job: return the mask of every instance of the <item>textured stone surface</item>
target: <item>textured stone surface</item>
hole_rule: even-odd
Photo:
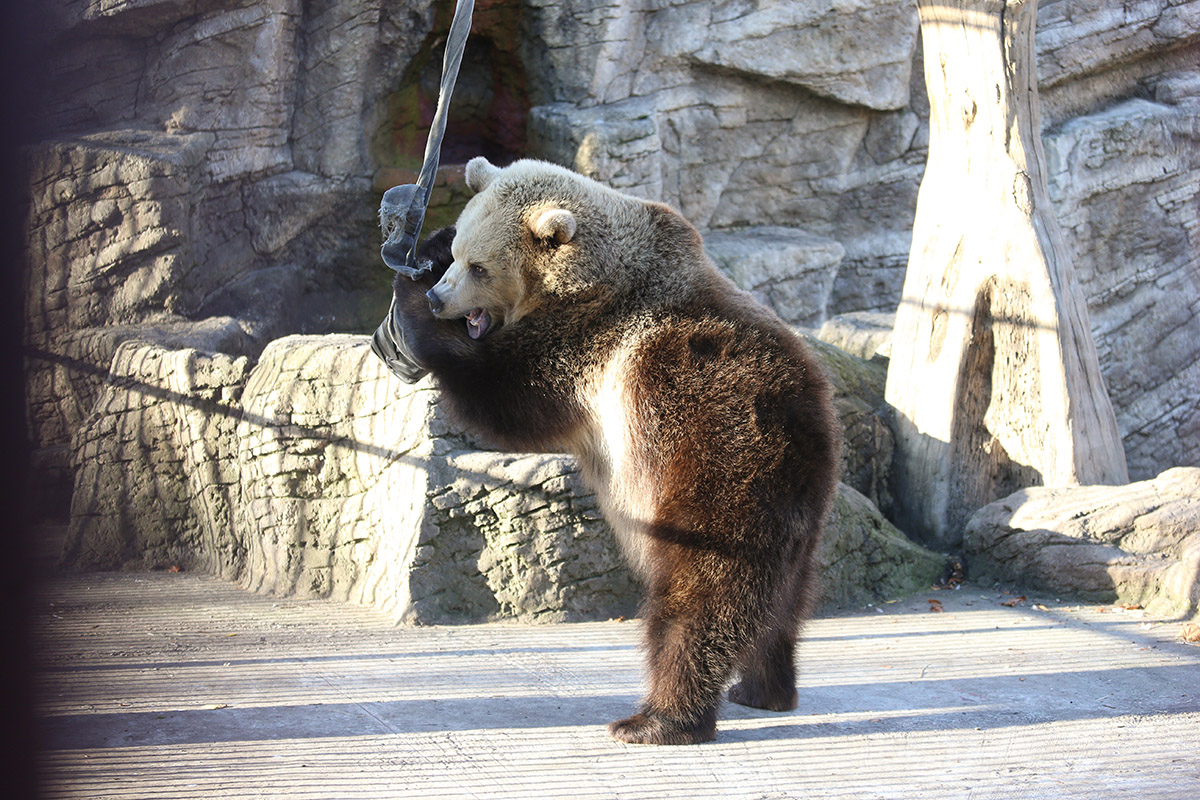
[[[229,511],[238,492],[238,455],[230,449],[238,419],[232,404],[244,386],[250,360],[186,349],[174,350],[131,340],[117,348],[106,387],[74,438],[75,488],[72,500],[72,526],[63,561],[69,565],[108,568],[120,566],[163,567],[183,562],[198,563],[218,574],[228,574],[235,557],[235,544],[219,532],[229,527]]]
[[[1046,137],[1045,142],[1056,207],[1076,264],[1092,266],[1077,272],[1086,295],[1101,366],[1121,429],[1131,478],[1147,479],[1168,465],[1197,463],[1200,447],[1200,321],[1200,101],[1200,72],[1172,73],[1168,83],[1173,104],[1136,99],[1072,120]]]
[[[30,31],[45,46],[35,69],[45,78],[40,142],[27,150],[29,259],[26,343],[31,437],[41,488],[72,483],[75,442],[107,442],[97,427],[122,419],[121,449],[176,465],[161,471],[171,526],[207,507],[185,497],[197,486],[224,485],[170,474],[177,468],[186,422],[191,450],[203,451],[208,413],[228,423],[245,411],[196,386],[173,411],[105,378],[114,364],[133,384],[166,387],[175,379],[158,370],[187,364],[234,395],[250,379],[238,362],[286,333],[371,330],[384,311],[390,275],[379,265],[375,211],[380,193],[420,162],[450,5],[380,0],[56,0],[38,7],[45,23]],[[635,194],[676,205],[714,241],[745,228],[793,228],[836,244],[844,253],[826,269],[793,275],[784,260],[751,255],[773,277],[751,287],[791,318],[809,326],[847,311],[893,312],[899,299],[928,139],[928,109],[909,10],[872,0],[838,0],[818,7],[792,3],[492,0],[481,2],[456,96],[430,222],[448,222],[465,200],[454,161],[487,150],[547,157]],[[1158,0],[1116,6],[1101,0],[1041,0],[1037,41],[1052,195],[1088,296],[1104,373],[1110,385],[1134,476],[1148,477],[1175,463],[1199,463],[1195,387],[1200,25],[1195,0]],[[845,480],[886,509],[892,434],[883,423],[870,374],[853,360],[829,359],[847,432]],[[303,535],[255,543],[257,557],[277,567],[280,591],[351,592],[377,603],[385,579],[378,563],[343,585]],[[273,518],[327,524],[333,504],[276,493],[278,479],[252,479],[257,510]],[[279,439],[341,463],[348,457],[294,426]],[[117,488],[130,461],[100,461],[89,475]],[[398,467],[364,467],[378,481],[354,496],[382,497]],[[484,578],[472,578],[488,609],[507,609]],[[466,442],[448,441],[438,458],[469,457]],[[321,436],[343,436],[345,421],[317,425]],[[333,546],[332,564],[354,551],[354,545]],[[229,530],[259,520],[230,513]],[[166,559],[161,532],[150,550]]]
[[[117,346],[94,408],[78,428],[73,447],[76,479],[64,565],[73,568],[199,568],[237,581],[253,590],[283,596],[332,597],[382,608],[400,621],[430,623],[508,617],[537,620],[602,618],[635,612],[639,590],[573,461],[562,455],[522,455],[479,451],[468,438],[446,427],[428,382],[409,387],[397,383],[370,352],[365,336],[289,336],[271,343],[252,367],[247,357],[169,347],[132,337]],[[842,485],[822,556],[829,604],[854,604],[915,591],[940,575],[943,560],[908,543],[861,493]],[[872,425],[871,408],[848,405],[844,393],[871,381],[845,363],[835,376],[841,410],[854,431]],[[876,474],[862,464],[853,479]],[[858,464],[865,456],[853,448],[848,457]]]
[[[600,107],[581,108],[571,103],[557,103],[531,108],[530,126],[536,133],[536,140],[531,142],[532,155],[566,165],[586,176],[606,182],[614,188],[651,200],[663,198],[662,147],[654,105],[637,98],[629,101]]]
[[[812,328],[818,327],[824,320],[832,287],[844,250],[836,241],[795,229],[776,227],[755,227],[727,233],[713,232],[705,237],[705,249],[712,260],[741,288],[751,292],[759,301],[776,311],[785,322]]]
[[[869,362],[822,341],[808,333],[798,331],[819,360],[833,387],[833,402],[843,428],[842,467],[841,480],[863,494],[887,513],[893,500],[889,486],[889,477],[894,449],[894,436],[887,420],[888,413],[884,397],[886,369],[882,363]]]
[[[53,142],[31,151],[27,167],[31,186],[29,254],[30,270],[26,309],[29,343],[44,348],[52,337],[70,329],[132,322],[177,311],[181,303],[181,283],[197,261],[189,223],[198,195],[190,173],[201,164],[210,136],[170,136],[154,132],[124,131]]]
[[[345,252],[318,233],[322,216],[336,213],[343,221],[365,216],[359,200],[356,211],[344,195],[322,184],[319,191],[295,190],[305,179],[274,178],[248,189],[234,183],[211,184],[198,175],[214,138],[209,134],[170,134],[133,130],[121,130],[51,141],[26,152],[31,188],[28,235],[29,268],[26,299],[27,390],[31,439],[37,448],[60,448],[69,442],[73,426],[90,406],[63,414],[72,370],[107,370],[111,349],[97,361],[76,346],[110,327],[113,341],[127,339],[135,325],[160,325],[156,334],[145,328],[152,340],[172,325],[212,325],[191,320],[237,315],[239,329],[260,349],[270,337],[296,328],[332,326],[335,313],[374,319],[386,299],[375,294],[369,315],[355,307],[358,294],[327,290],[318,301],[320,310],[312,314],[311,286],[336,286],[337,274],[314,275],[314,254],[321,252],[322,269],[329,270]],[[249,342],[213,345],[234,353],[249,352]],[[245,199],[262,200],[256,212],[246,212]]]
[[[251,355],[257,351],[240,323],[236,319],[215,317],[196,322],[175,319],[158,322],[83,328],[64,335],[55,342],[54,352],[37,349],[29,351],[26,376],[32,400],[27,409],[30,425],[42,440],[65,443],[91,411],[106,380],[117,349],[126,342],[135,341],[173,349],[187,347],[236,355]]]
[[[446,621],[486,617],[518,617],[542,621],[605,618],[636,613],[640,591],[625,564],[614,537],[600,513],[595,496],[581,483],[575,461],[563,455],[526,455],[458,450],[438,461],[432,473],[429,534],[419,540],[412,569],[420,574],[419,596],[408,615],[415,621]]]
[[[882,110],[903,108],[908,102],[909,78],[918,30],[915,6],[870,0],[839,0],[818,4],[793,3],[786,0],[771,0],[755,3],[694,3],[670,4],[655,22],[672,32],[662,37],[663,55],[705,65],[799,85],[815,93],[841,102]]]
[[[370,176],[380,165],[371,159],[369,133],[377,127],[384,112],[384,98],[398,87],[433,26],[430,4],[384,0],[322,0],[302,4],[301,43],[293,118],[290,120],[294,169],[336,179],[352,176]]]
[[[894,326],[894,315],[880,312],[850,312],[826,320],[816,334],[817,338],[851,354],[870,361],[878,357],[885,360],[890,356],[892,331]]]
[[[1048,0],[1040,4],[1038,20],[1038,71],[1040,84],[1049,90],[1071,80],[1107,72],[1137,69],[1138,63],[1150,55],[1178,53],[1185,60],[1188,56],[1186,50],[1200,40],[1200,27],[1197,23],[1200,5],[1196,0],[1145,0],[1137,3],[1115,4],[1101,0]]]
[[[840,484],[819,557],[823,601],[827,605],[847,607],[862,605],[867,602],[893,599],[926,589],[944,577],[948,567],[948,559],[915,544],[883,517],[873,503],[860,493],[845,484]]]
[[[320,2],[224,0],[62,0],[44,5],[36,32],[46,97],[39,107],[42,140],[25,151],[31,202],[27,219],[29,260],[26,343],[44,353],[70,358],[61,345],[78,329],[234,314],[258,346],[291,331],[369,330],[386,307],[387,273],[379,265],[369,140],[387,93],[393,90],[433,26],[432,11],[423,4],[361,0]],[[35,422],[31,434],[36,449],[63,447],[70,435]],[[50,382],[38,374],[31,382],[30,405],[54,405],[58,399],[40,392]]]
[[[847,298],[836,310],[868,309],[889,310],[898,293],[922,163],[921,83],[913,79],[916,9],[869,2],[845,2],[813,7],[793,3],[717,4],[690,2],[648,5],[628,1],[601,7],[587,2],[549,3],[531,3],[526,20],[528,73],[541,79],[531,86],[530,154],[576,167],[592,177],[675,206],[703,230],[769,225],[795,227],[840,241],[850,255],[844,266],[848,274],[880,264],[889,274],[882,283],[851,278],[835,296]]]
[[[965,537],[972,576],[1014,581],[1040,588],[1102,601],[1115,599],[1144,606],[1150,613],[1185,617],[1200,614],[1200,468],[1171,468],[1154,479],[1120,487],[1100,486],[1025,489],[979,510],[968,524]]]
[[[148,49],[147,65],[138,95],[140,117],[170,132],[210,132],[215,139],[205,164],[210,179],[220,181],[239,175],[268,172],[286,167],[290,161],[288,141],[296,72],[295,40],[300,0],[264,0],[217,13],[203,14],[155,39]]]

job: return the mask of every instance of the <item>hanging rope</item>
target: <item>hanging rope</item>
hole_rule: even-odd
[[[414,279],[428,271],[429,266],[415,264],[417,243],[427,208],[440,157],[441,144],[444,137],[449,103],[454,89],[470,28],[474,2],[470,0],[461,0],[457,4],[446,42],[441,83],[437,105],[427,141],[423,165],[417,183],[393,187],[384,194],[379,208],[380,221],[386,238],[380,253],[387,266]]]
[[[445,132],[449,102],[454,89],[470,28],[474,0],[459,0],[446,41],[441,83],[437,105],[427,141],[423,165],[416,184],[407,184],[394,187],[386,191],[380,203],[379,216],[385,240],[381,248],[382,259],[388,267],[415,280],[429,271],[432,266],[429,262],[416,263],[417,242],[422,228],[440,158],[441,147]],[[427,373],[413,358],[403,336],[403,329],[396,317],[397,312],[394,294],[388,314],[373,335],[371,346],[373,351],[396,376],[407,383],[415,383]]]

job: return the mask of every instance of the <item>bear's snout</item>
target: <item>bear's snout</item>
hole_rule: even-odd
[[[431,309],[434,314],[440,313],[444,309],[444,304],[442,300],[436,292],[435,288],[432,288],[425,294],[429,300]]]

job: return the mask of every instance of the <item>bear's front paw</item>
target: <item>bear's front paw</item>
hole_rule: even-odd
[[[687,725],[671,721],[648,712],[636,714],[628,718],[611,723],[608,729],[610,736],[618,741],[633,744],[679,745],[696,744],[714,740],[716,736],[715,720],[707,719],[697,724]]]

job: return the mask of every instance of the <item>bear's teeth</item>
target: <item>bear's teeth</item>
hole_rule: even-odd
[[[466,320],[468,327],[468,335],[474,339],[478,339],[485,335],[490,325],[490,318],[485,309],[477,308],[471,311],[467,316]]]

